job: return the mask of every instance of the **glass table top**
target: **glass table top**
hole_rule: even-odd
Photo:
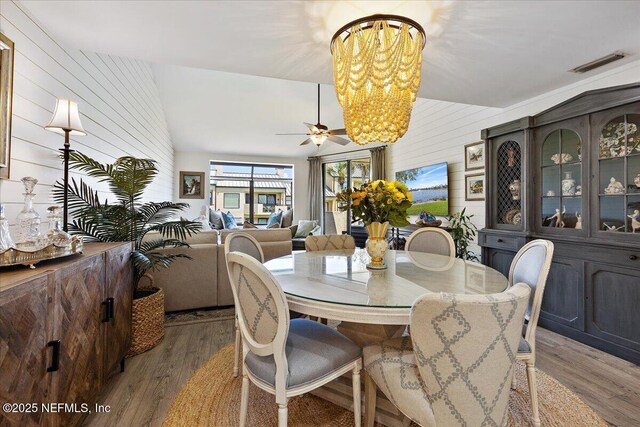
[[[293,254],[268,261],[265,265],[275,277],[286,294],[303,298],[330,303],[364,306],[398,308],[410,308],[417,298],[427,293],[442,292],[461,294],[487,294],[503,292],[507,287],[507,278],[499,272],[481,264],[434,254],[388,250],[385,260],[387,265],[387,270],[368,270],[365,265],[371,261],[364,248],[346,251],[316,252],[294,252]]]

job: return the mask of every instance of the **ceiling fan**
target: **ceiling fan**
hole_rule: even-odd
[[[350,141],[337,135],[346,135],[346,129],[335,129],[329,130],[327,126],[320,123],[320,84],[318,84],[318,121],[316,124],[304,123],[309,129],[309,133],[281,133],[275,135],[301,135],[310,136],[300,144],[301,146],[309,144],[313,142],[318,148],[326,141],[333,142],[342,145],[347,145]]]

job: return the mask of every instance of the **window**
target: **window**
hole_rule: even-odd
[[[223,207],[226,209],[239,209],[240,207],[240,194],[238,193],[224,193],[223,203]]]
[[[342,160],[324,163],[324,222],[325,234],[341,234],[345,232],[350,233],[351,225],[351,215],[350,211],[340,211],[340,207],[335,194],[350,188],[359,186],[363,183],[370,180],[370,173],[371,167],[370,158],[361,158],[363,159]]]
[[[252,163],[210,161],[210,183],[212,195],[212,204],[215,209],[242,209],[241,212],[235,214],[254,224],[266,224],[270,213],[287,210],[293,208],[293,165],[276,165]],[[240,202],[244,193],[244,203],[241,207]]]

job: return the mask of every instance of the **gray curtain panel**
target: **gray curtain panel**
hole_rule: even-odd
[[[379,179],[386,180],[386,169],[385,165],[386,159],[386,152],[385,147],[378,147],[370,149],[371,155],[371,176],[372,182]]]
[[[309,214],[309,219],[317,221],[319,225],[322,217],[323,190],[322,185],[322,163],[320,158],[309,158]]]

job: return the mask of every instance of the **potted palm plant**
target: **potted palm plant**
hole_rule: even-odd
[[[70,233],[81,235],[88,241],[111,242],[132,241],[131,257],[134,269],[133,312],[132,343],[128,355],[135,355],[153,348],[164,337],[164,295],[161,289],[154,287],[151,272],[160,268],[168,268],[177,258],[190,258],[185,254],[169,254],[160,250],[164,248],[188,247],[184,240],[199,230],[201,225],[197,222],[173,219],[189,204],[169,202],[143,202],[143,193],[158,173],[155,161],[127,156],[118,158],[113,164],[102,164],[77,151],[70,154],[70,168],[83,172],[101,182],[106,182],[116,201],[110,203],[106,200],[101,202],[97,191],[93,190],[85,181],[72,179],[67,189],[59,182],[55,183],[53,191],[56,202],[61,204],[66,190],[68,194],[68,208],[72,221],[68,226]]]

